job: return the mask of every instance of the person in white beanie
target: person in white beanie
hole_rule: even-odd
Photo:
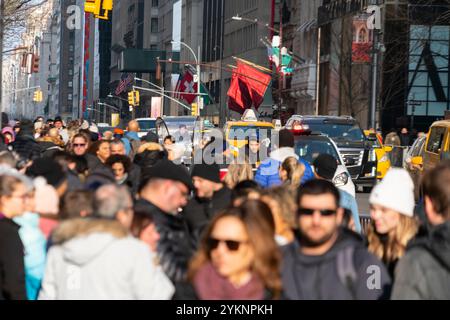
[[[414,216],[414,209],[415,205],[414,196],[414,184],[409,174],[406,170],[398,168],[392,168],[387,173],[385,177],[379,184],[374,187],[369,199],[372,223],[369,227],[367,236],[369,245],[368,250],[384,262],[393,279],[395,267],[398,261],[405,253],[407,244],[417,233],[419,224],[417,219]]]

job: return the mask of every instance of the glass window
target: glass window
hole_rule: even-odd
[[[151,32],[153,33],[157,33],[158,31],[158,18],[151,18]]]
[[[435,127],[431,129],[430,136],[427,146],[426,150],[429,152],[437,154],[440,152],[443,140],[445,134],[446,128],[440,127]]]
[[[324,140],[318,140],[306,139],[297,141],[294,147],[295,153],[300,157],[305,160],[309,163],[312,164],[317,157],[321,154],[328,154],[332,156],[337,160],[339,159],[339,155],[334,147],[331,142]]]
[[[312,132],[320,132],[326,135],[332,139],[336,141],[343,141],[360,142],[365,140],[364,135],[360,127],[356,124],[352,125],[353,124],[341,124],[325,123],[327,124],[321,123],[308,123],[309,127]]]
[[[152,0],[152,7],[158,7],[159,5],[159,1],[157,0]]]

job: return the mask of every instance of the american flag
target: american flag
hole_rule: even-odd
[[[116,95],[120,95],[134,80],[134,75],[129,73],[130,74],[122,74],[120,83],[119,84],[116,89],[115,94]]]

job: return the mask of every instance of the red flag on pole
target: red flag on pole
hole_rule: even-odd
[[[247,109],[251,108],[252,104],[257,110],[263,102],[265,93],[271,81],[271,76],[259,71],[252,67],[239,61],[238,61],[236,70],[233,74],[231,84],[227,94],[229,98],[228,105],[230,109],[242,113]]]
[[[192,104],[197,97],[197,84],[198,83],[194,82],[194,77],[192,73],[188,70],[187,70],[182,78],[181,76],[179,80],[175,91],[180,92],[178,97],[185,100],[188,104]]]

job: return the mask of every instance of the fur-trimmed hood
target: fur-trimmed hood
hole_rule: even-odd
[[[119,222],[102,219],[77,219],[64,222],[56,229],[53,235],[53,242],[62,248],[64,259],[75,265],[82,266],[99,257],[110,245],[119,240],[128,237],[128,232]]]
[[[52,243],[56,245],[60,245],[68,241],[78,237],[88,236],[94,233],[107,233],[117,238],[123,238],[128,236],[128,232],[118,221],[114,220],[87,218],[79,218],[75,219],[72,219],[62,222],[55,230],[52,236]]]

